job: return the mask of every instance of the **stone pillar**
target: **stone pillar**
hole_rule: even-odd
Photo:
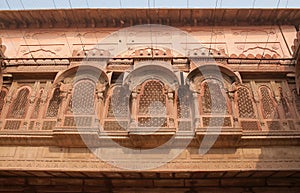
[[[131,113],[130,117],[131,115],[130,120],[131,118],[130,123],[130,127],[136,127],[138,126],[137,113],[138,113],[137,110],[138,106],[137,102],[137,98],[138,94],[136,90],[134,90],[134,92],[133,90],[131,94],[132,98]]]
[[[195,128],[199,128],[201,126],[200,123],[201,119],[200,121],[200,117],[199,104],[198,93],[194,91],[192,94],[192,97],[194,109],[194,122]]]
[[[105,109],[104,94],[104,90],[97,90],[96,92],[96,96],[95,113],[96,114],[95,121],[95,125],[101,124],[99,125],[103,126],[105,113]]]
[[[167,105],[167,114],[169,121],[168,120],[169,124],[169,127],[174,128],[175,128],[175,118],[174,113],[175,115],[176,109],[174,107],[174,95],[173,91],[169,90],[168,90],[167,94],[168,102],[166,105]]]
[[[230,101],[230,107],[232,112],[233,120],[233,127],[236,128],[240,127],[238,118],[239,118],[238,110],[235,98],[235,94],[237,90],[236,82],[234,82],[230,87],[227,93],[228,95],[228,97]]]

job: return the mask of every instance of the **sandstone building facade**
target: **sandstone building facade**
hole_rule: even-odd
[[[299,192],[300,158],[300,120],[299,70],[300,60],[300,9],[181,9],[122,9],[73,9],[67,10],[0,11],[1,64],[0,123],[0,192],[175,192]]]

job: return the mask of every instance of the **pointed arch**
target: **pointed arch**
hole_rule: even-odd
[[[17,90],[16,96],[13,100],[13,101],[10,107],[9,112],[7,117],[10,118],[22,119],[25,118],[28,108],[29,102],[29,98],[31,90],[29,87],[25,86],[24,86]]]
[[[61,102],[60,93],[60,89],[58,88],[54,88],[53,93],[52,91],[52,96],[48,104],[48,108],[47,108],[45,117],[48,118],[54,118],[58,116],[58,112],[60,107]]]
[[[264,86],[259,87],[260,96],[261,100],[261,108],[262,114],[264,119],[278,119],[279,117],[277,107],[277,105],[275,101],[272,93],[270,88],[268,86],[262,85]]]

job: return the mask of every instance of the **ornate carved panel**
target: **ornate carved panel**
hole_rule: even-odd
[[[61,103],[60,94],[60,90],[59,88],[55,88],[54,92],[53,93],[52,97],[49,102],[48,108],[46,114],[46,118],[53,118],[57,116],[58,115],[58,111]]]
[[[138,97],[138,126],[143,127],[167,127],[168,123],[167,122],[167,105],[166,107],[167,96],[164,89],[164,85],[159,81],[155,80],[151,80],[143,83],[141,87],[141,92]]]
[[[126,130],[128,126],[128,122],[126,121],[112,121],[106,120],[104,124],[104,130],[107,131],[124,131]]]
[[[8,118],[16,118],[20,119],[25,118],[26,113],[29,101],[28,99],[30,91],[29,90],[27,87],[20,88],[16,96],[11,105],[10,110],[8,114]]]
[[[254,112],[254,107],[251,95],[249,89],[245,87],[239,87],[237,91],[237,98],[239,117],[242,118],[256,118],[255,111]]]
[[[56,123],[56,121],[44,121],[42,126],[42,130],[51,130],[55,127]]]
[[[92,82],[88,80],[82,80],[75,84],[72,97],[72,108],[74,113],[77,114],[87,115],[91,115],[95,113],[94,105],[95,101],[95,84]]]
[[[300,95],[297,94],[296,90],[294,90],[293,93],[295,102],[295,106],[299,117],[300,114]]]
[[[5,103],[5,98],[7,94],[8,90],[6,88],[2,88],[0,94],[0,116]]]
[[[177,106],[177,114],[178,118],[191,118],[191,111],[190,107],[191,97],[188,90],[184,88],[180,88],[178,89]]]
[[[279,119],[278,114],[275,102],[271,93],[271,90],[266,86],[262,86],[259,88],[261,99],[261,106],[262,110],[263,118],[268,119]]]
[[[21,125],[21,121],[13,120],[7,120],[5,125],[4,128],[6,130],[17,130],[19,129]]]
[[[39,93],[37,99],[36,97],[34,108],[31,115],[31,118],[34,119],[38,118],[40,108],[41,104],[41,99],[42,101],[41,97],[44,91],[42,88]]]
[[[291,114],[290,109],[288,104],[287,99],[283,93],[283,89],[280,87],[279,86],[280,100],[280,104],[282,108],[284,116],[284,118],[291,118]]]
[[[108,104],[107,117],[110,118],[116,117],[119,118],[127,118],[129,113],[129,101],[127,97],[126,96],[126,92],[123,86],[116,86],[113,90],[108,100]]]
[[[77,117],[71,116],[66,116],[64,120],[64,126],[68,126],[73,127],[80,126],[84,127],[87,126],[91,126],[92,124],[92,117],[90,116],[75,116]]]
[[[206,114],[215,113],[228,113],[227,98],[223,93],[221,89],[222,89],[222,86],[220,82],[215,80],[208,80],[204,82],[203,81],[201,88],[201,99],[202,113]]]
[[[165,116],[166,114],[166,97],[163,84],[161,82],[154,80],[153,80],[145,82],[142,86],[142,89],[141,93],[139,97],[139,101],[138,106],[139,106],[138,111],[139,115],[147,115],[151,114],[151,116]]]
[[[229,117],[203,117],[202,120],[203,122],[203,126],[206,127],[217,127],[221,126],[228,127],[232,127],[232,126],[231,118]]]

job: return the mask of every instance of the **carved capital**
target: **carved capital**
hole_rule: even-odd
[[[174,93],[173,92],[169,92],[167,93],[168,97],[169,100],[173,100],[174,98]]]

